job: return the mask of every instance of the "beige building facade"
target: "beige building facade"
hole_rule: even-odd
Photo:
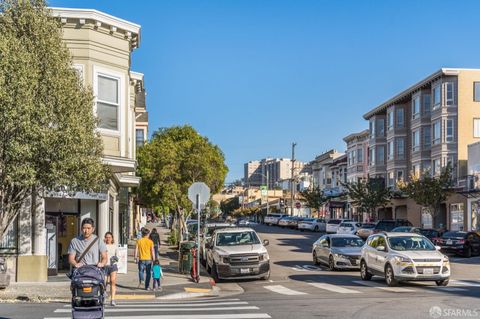
[[[81,220],[87,217],[93,218],[96,224],[96,232],[102,239],[106,231],[111,231],[117,243],[124,245],[132,233],[132,220],[134,205],[131,189],[139,185],[141,179],[135,175],[136,165],[136,119],[139,112],[146,113],[142,74],[131,72],[131,52],[138,47],[140,42],[140,26],[96,10],[60,8],[52,8],[52,14],[61,21],[64,41],[72,56],[72,67],[76,69],[85,85],[92,87],[95,98],[94,112],[99,120],[98,131],[102,139],[104,148],[102,160],[112,172],[108,188],[104,192],[96,194],[73,193],[67,189],[56,192],[46,192],[42,198],[34,198],[31,203],[27,203],[7,236],[18,237],[18,246],[9,261],[9,267],[15,281],[46,281],[49,276],[68,269],[67,251],[70,240],[79,234]],[[140,125],[147,133],[148,117],[142,116]],[[143,104],[139,104],[143,93]]]

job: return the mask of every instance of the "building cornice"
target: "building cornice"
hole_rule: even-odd
[[[353,133],[349,135],[344,138],[343,137],[344,142],[348,143],[349,142],[357,138],[357,139],[359,138],[368,137],[369,135],[369,130],[367,129],[360,132],[354,133]]]
[[[67,23],[67,19],[73,19],[78,20],[80,24],[86,24],[87,20],[93,22],[97,28],[102,26],[109,28],[111,32],[123,31],[126,37],[131,43],[133,48],[138,48],[140,44],[141,32],[141,25],[136,24],[93,9],[62,8],[60,7],[50,7],[53,16],[61,19],[62,23]]]
[[[366,113],[363,117],[367,120],[373,116],[377,114],[385,111],[387,107],[398,103],[403,101],[407,97],[411,95],[414,92],[435,81],[443,75],[452,76],[458,75],[462,70],[474,70],[472,69],[450,68],[443,68],[438,71],[430,75],[424,79],[411,86],[405,90],[383,103]]]

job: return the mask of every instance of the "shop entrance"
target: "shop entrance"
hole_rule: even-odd
[[[69,270],[68,259],[68,247],[71,240],[79,234],[78,214],[57,213],[47,212],[46,215],[47,241],[48,271],[48,276],[56,275],[60,272],[66,272]]]

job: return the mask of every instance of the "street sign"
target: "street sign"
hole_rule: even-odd
[[[188,192],[188,197],[191,202],[195,204],[197,203],[197,194],[198,196],[198,200],[200,205],[202,204],[206,204],[210,198],[210,190],[208,186],[205,183],[201,182],[195,182],[189,187]]]
[[[261,194],[261,196],[267,196],[268,194],[267,186],[260,186]]]
[[[301,208],[301,203],[300,202],[296,202],[295,205],[296,208],[299,209]]]

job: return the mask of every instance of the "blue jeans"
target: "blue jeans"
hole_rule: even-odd
[[[145,289],[148,289],[149,287],[151,277],[152,267],[152,261],[150,260],[141,260],[138,262],[139,278],[139,282],[144,281],[144,272],[146,272],[145,285]]]
[[[156,259],[160,258],[159,257],[159,247],[160,246],[156,245],[154,246],[155,258]]]

